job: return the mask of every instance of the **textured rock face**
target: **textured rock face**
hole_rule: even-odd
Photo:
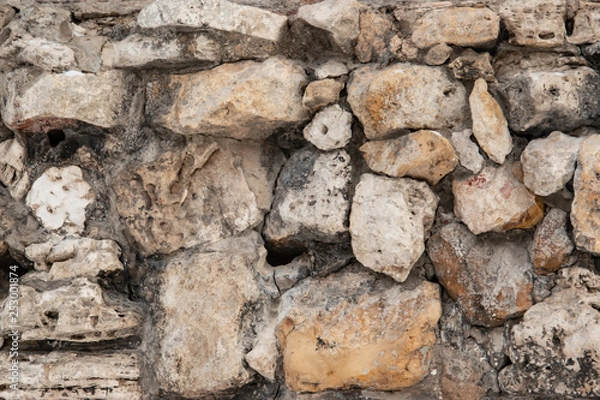
[[[465,89],[461,84],[449,79],[441,69],[408,64],[396,64],[380,71],[370,67],[359,68],[352,75],[352,79],[348,86],[348,100],[354,113],[363,124],[367,138],[372,139],[380,138],[394,131],[402,129],[442,129],[460,125],[463,121],[466,108]]]
[[[309,281],[286,293],[283,300],[289,307],[277,329],[277,333],[282,349],[284,369],[287,383],[293,390],[313,392],[329,388],[340,388],[358,387],[382,390],[394,390],[414,384],[428,373],[431,346],[435,343],[435,327],[441,314],[438,285],[427,282],[404,286],[397,285],[385,280],[380,281],[362,270],[352,270],[320,280]],[[356,302],[345,302],[346,295],[355,298]]]
[[[311,123],[306,126],[303,131],[305,138],[318,148],[325,151],[332,150],[344,147],[350,141],[352,134],[351,130],[352,118],[352,114],[344,110],[338,105],[333,105],[323,110],[316,114]]]
[[[483,167],[484,161],[483,157],[479,152],[479,147],[469,138],[473,135],[471,130],[463,130],[465,131],[452,132],[450,140],[459,158],[461,165],[476,174],[480,172]]]
[[[587,43],[594,43],[599,41],[600,37],[600,8],[597,3],[589,1],[581,1],[579,4],[579,8],[573,19],[573,33],[567,38],[570,43],[580,44]]]
[[[428,12],[416,22],[412,37],[413,42],[420,48],[428,48],[440,43],[451,44],[466,47],[484,47],[493,45],[498,36],[500,19],[496,13],[486,8],[462,7],[450,7]]]
[[[459,56],[452,61],[448,66],[452,71],[455,78],[461,80],[475,80],[481,78],[485,79],[488,82],[495,82],[494,70],[491,64],[491,57],[489,53],[478,53],[470,49],[467,49]]]
[[[568,218],[568,214],[562,210],[554,208],[549,211],[537,228],[534,235],[533,241],[530,247],[530,258],[534,265],[535,272],[539,274],[546,274],[555,272],[566,263],[570,254],[574,248],[573,243],[566,229]]]
[[[532,268],[526,247],[522,242],[501,240],[485,240],[479,239],[461,224],[453,223],[444,227],[428,241],[427,251],[434,264],[436,275],[451,297],[457,301],[468,320],[473,324],[489,327],[498,326],[508,319],[520,316],[533,304],[532,292],[533,284],[531,273]]]
[[[307,85],[302,101],[302,104],[309,109],[313,111],[338,101],[340,97],[340,91],[344,88],[344,84],[334,79],[325,79],[323,80],[313,81]]]
[[[566,34],[565,26],[565,22],[567,10],[567,3],[563,0],[535,0],[525,3],[518,0],[508,0],[501,5],[499,12],[502,19],[512,36],[511,41],[518,45],[547,48],[560,46],[564,43]]]
[[[536,225],[543,218],[543,205],[534,195],[530,193],[520,179],[521,171],[520,164],[507,164],[499,168],[487,166],[479,174],[470,177],[453,180],[452,189],[455,199],[454,209],[456,214],[469,228],[475,234],[492,231],[500,232],[516,228],[526,229]]]
[[[458,165],[458,159],[450,142],[437,132],[433,131],[422,130],[396,139],[366,142],[360,149],[370,169],[393,177],[402,177],[407,176],[412,178],[426,180],[429,184],[434,185],[442,178],[453,170]]]
[[[386,274],[400,282],[406,280],[413,266],[424,251],[424,236],[431,226],[439,200],[426,183],[405,178],[397,179],[382,177],[370,174],[363,174],[356,188],[350,219],[350,229],[353,251],[358,261],[374,271]]]
[[[388,45],[393,32],[393,22],[389,16],[376,13],[369,10],[364,10],[360,16],[360,34],[355,48],[354,53],[361,63],[366,63],[372,61],[379,60],[385,55],[388,49]]]
[[[29,188],[29,173],[25,171],[25,163],[27,158],[26,147],[21,144],[17,138],[6,140],[0,144],[0,182],[8,188],[11,194],[15,199],[20,200],[24,197]]]
[[[302,104],[302,89],[306,82],[306,77],[302,68],[294,62],[280,58],[271,58],[263,62],[248,61],[223,65],[207,71],[182,75],[173,75],[151,82],[147,88],[148,103],[145,112],[153,124],[184,135],[203,134],[231,137],[238,139],[262,140],[279,128],[296,125],[308,118],[308,112]]]

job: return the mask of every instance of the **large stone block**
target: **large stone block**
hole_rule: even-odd
[[[511,41],[517,45],[548,48],[560,46],[564,43],[566,35],[565,22],[567,11],[567,1],[563,0],[529,0],[526,2],[519,0],[508,0],[500,6],[499,13],[508,30],[512,34]]]

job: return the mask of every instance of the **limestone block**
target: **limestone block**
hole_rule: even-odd
[[[338,101],[340,97],[340,92],[344,87],[344,83],[334,79],[326,79],[310,82],[307,86],[302,100],[302,104],[309,109],[313,111]]]
[[[463,131],[452,132],[450,140],[459,158],[461,165],[475,174],[479,173],[483,167],[484,161],[483,156],[480,154],[478,145],[469,138],[472,136],[472,131],[467,129]]]
[[[500,6],[499,14],[507,28],[512,35],[510,40],[516,45],[547,48],[560,46],[564,43],[566,34],[565,26],[565,22],[567,10],[567,2],[564,0],[532,0],[525,2],[518,0],[508,0]]]
[[[535,272],[539,274],[547,274],[555,272],[567,262],[570,255],[574,248],[574,245],[567,231],[568,221],[568,215],[565,211],[555,208],[550,210],[536,229],[532,243],[529,249],[530,257],[534,265]]]
[[[304,128],[303,133],[305,138],[314,145],[321,150],[327,151],[345,147],[351,139],[352,135],[351,127],[352,121],[352,114],[344,110],[338,105],[332,105],[318,112],[310,123]]]

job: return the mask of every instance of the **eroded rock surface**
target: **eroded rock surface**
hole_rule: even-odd
[[[536,229],[533,240],[529,250],[531,259],[534,265],[535,272],[541,274],[546,274],[555,272],[568,261],[570,255],[574,248],[573,242],[567,231],[568,219],[568,215],[565,211],[555,208],[550,210]]]
[[[471,130],[463,130],[465,131],[452,132],[450,140],[458,156],[461,165],[475,174],[479,173],[483,167],[484,163],[484,157],[479,153],[479,148],[475,142],[471,140],[472,132]]]
[[[524,46],[541,47],[545,48],[561,46],[564,43],[566,34],[565,23],[567,11],[567,2],[563,0],[535,0],[525,3],[518,0],[508,0],[500,6],[499,13],[508,30],[512,35],[511,40],[516,44]]]
[[[351,128],[352,120],[352,114],[344,110],[338,105],[333,105],[324,109],[316,114],[311,123],[306,126],[303,131],[305,138],[318,148],[325,151],[343,148],[350,141],[352,134]]]

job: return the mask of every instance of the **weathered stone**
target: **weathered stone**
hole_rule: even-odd
[[[325,0],[317,3],[305,5],[299,8],[295,18],[301,20],[314,27],[324,30],[329,34],[334,44],[343,52],[352,55],[353,49],[360,32],[359,22],[360,12],[363,7],[357,0]]]
[[[348,86],[348,100],[354,113],[363,124],[366,136],[370,139],[380,138],[400,129],[439,129],[450,128],[463,124],[466,110],[465,88],[459,83],[448,79],[441,67],[430,67],[407,64],[396,64],[380,71],[370,66],[357,69],[351,76],[351,81]]]
[[[437,207],[438,199],[426,183],[406,178],[402,179],[395,179],[368,174],[364,174],[356,188],[350,219],[350,230],[353,250],[357,260],[367,267],[377,272],[384,273],[401,282],[406,280],[413,266],[425,250],[424,237],[432,225]]]
[[[347,65],[340,61],[333,60],[329,60],[319,65],[314,68],[314,72],[316,79],[321,80],[329,78],[336,78],[348,74],[349,70]]]
[[[287,27],[287,17],[254,7],[241,5],[225,0],[206,0],[201,3],[191,0],[157,0],[139,12],[138,17],[138,25],[143,28],[157,28],[168,27],[185,30],[196,29],[210,29],[228,32],[233,32],[278,43]]]
[[[253,317],[245,312],[252,309],[261,298],[261,293],[255,279],[255,270],[258,263],[265,263],[266,252],[262,246],[262,242],[257,232],[250,232],[243,236],[224,240],[204,249],[183,253],[172,259],[160,275],[160,285],[155,306],[160,313],[154,328],[159,343],[148,345],[148,351],[157,351],[153,364],[158,384],[161,389],[185,397],[199,397],[241,386],[250,380],[251,374],[244,366],[244,356],[248,345],[252,343],[252,329],[246,317]]]
[[[600,396],[600,369],[599,365],[600,345],[600,323],[598,317],[598,305],[600,301],[600,293],[595,289],[584,286],[565,288],[530,308],[525,314],[522,322],[512,328],[509,354],[513,364],[500,371],[499,382],[502,390],[512,394],[521,394],[530,393],[568,397],[594,398]]]
[[[413,385],[427,374],[431,355],[431,348],[435,342],[435,330],[441,311],[438,286],[428,282],[416,282],[411,285],[397,285],[388,280],[380,280],[361,269],[350,269],[323,279],[307,280],[286,293],[282,299],[283,314],[277,332],[282,352],[286,384],[296,391],[315,392],[330,388],[337,389],[356,387],[384,390],[395,390]],[[345,301],[350,297],[357,300],[351,302]]]
[[[455,199],[454,212],[469,228],[475,234],[491,231],[500,232],[516,228],[527,229],[536,225],[543,218],[543,205],[540,200],[527,190],[521,179],[522,173],[519,162],[498,167],[487,166],[477,175],[453,180],[452,189]]]
[[[571,35],[567,37],[568,42],[576,44],[595,43],[600,41],[600,6],[598,3],[591,1],[579,1],[579,7],[573,19],[573,28]]]
[[[344,147],[350,140],[352,136],[351,126],[352,122],[352,114],[344,110],[337,104],[326,108],[316,114],[311,123],[304,128],[303,132],[306,139],[318,148],[325,151],[332,150]]]
[[[597,172],[600,161],[600,135],[591,135],[582,142],[580,149],[578,163],[574,180],[574,199],[572,205],[571,218],[571,222],[573,226],[573,233],[576,245],[583,250],[591,252],[597,255],[600,254],[600,208],[597,200],[600,193],[600,181]]]
[[[173,252],[181,247],[185,248],[222,239],[242,232],[259,224],[263,216],[258,207],[256,197],[249,187],[238,159],[228,150],[211,141],[198,143],[194,142],[183,148],[156,155],[149,162],[125,166],[125,170],[118,172],[113,186],[116,196],[116,207],[130,233],[140,246],[140,252],[145,255]]]
[[[105,45],[102,50],[103,64],[109,68],[132,68],[155,67],[186,64],[200,64],[213,65],[221,60],[221,46],[215,41],[203,34],[191,35],[182,35],[170,38],[137,35],[129,36],[123,40]]]
[[[322,153],[308,148],[295,152],[286,163],[278,178],[273,206],[265,221],[264,235],[267,241],[277,245],[286,245],[296,242],[315,240],[330,242],[338,242],[347,236],[348,226],[347,220],[350,207],[348,196],[352,170],[350,156],[343,150]]]
[[[390,51],[395,57],[399,62],[414,61],[418,60],[419,54],[419,49],[414,43],[411,39],[406,38],[400,33],[391,38],[389,46]]]
[[[463,131],[453,132],[452,131],[450,140],[459,158],[461,165],[476,174],[480,172],[483,167],[484,161],[483,157],[479,152],[479,148],[476,143],[471,140],[472,131],[467,129]]]
[[[542,196],[548,196],[562,189],[566,183],[570,181],[575,171],[575,167],[580,147],[583,139],[574,137],[555,131],[550,134],[547,138],[531,140],[521,155],[521,162],[523,167],[524,177],[524,184],[537,195]]]
[[[24,62],[49,71],[55,71],[59,72],[71,69],[77,65],[74,51],[68,46],[64,44],[52,42],[41,38],[34,38],[28,42],[19,55],[19,59]]]
[[[26,199],[26,203],[33,211],[36,216],[45,227],[52,230],[63,229],[70,233],[80,232],[84,230],[86,217],[85,212],[87,206],[94,202],[95,196],[91,187],[84,178],[82,170],[76,166],[68,166],[60,168],[52,167],[48,169],[34,182]]]
[[[1,364],[0,371],[1,398],[8,400],[26,400],[41,399],[56,400],[68,398],[75,400],[138,400],[142,399],[142,390],[139,383],[139,362],[136,352],[129,350],[119,350],[118,352],[104,353],[80,353],[55,351],[47,354],[26,353],[19,351],[18,370],[19,376],[18,389],[14,390],[9,387],[12,383],[10,367],[13,359],[9,358],[7,352],[0,355]]]
[[[496,13],[486,8],[464,7],[449,7],[428,12],[416,22],[412,36],[413,42],[420,48],[428,48],[440,43],[444,43],[467,47],[489,47],[494,45],[499,32],[500,19]]]
[[[299,281],[311,275],[312,264],[310,256],[306,253],[304,253],[285,265],[279,266],[274,269],[274,278],[278,288],[282,293],[288,290],[292,287]]]
[[[1,89],[2,96],[4,100],[1,111],[4,123],[14,131],[37,132],[64,128],[75,124],[79,121],[104,128],[113,128],[127,123],[127,111],[134,95],[131,76],[121,71],[108,71],[95,74],[88,74],[72,71],[56,74],[46,72],[39,74],[27,69],[6,73]]]
[[[483,239],[479,239],[461,224],[453,223],[445,226],[428,240],[427,252],[434,264],[436,275],[451,297],[457,301],[470,323],[489,327],[502,325],[507,319],[521,316],[533,303],[532,295],[533,285],[531,274],[532,267],[526,247],[522,240],[518,241]]]
[[[26,149],[17,138],[13,138],[0,143],[0,182],[8,188],[11,194],[15,199],[20,200],[26,193],[29,188],[29,174],[25,171]]]
[[[147,88],[146,115],[153,124],[184,135],[205,134],[243,139],[263,140],[280,128],[295,126],[308,119],[308,111],[302,104],[302,90],[306,82],[305,72],[299,64],[282,58],[270,58],[263,62],[247,61],[222,65],[213,69],[190,74],[168,76],[151,82]]]
[[[16,14],[16,12],[13,8],[8,5],[1,5],[0,8],[0,29],[4,28],[14,17]]]
[[[78,69],[85,72],[93,72],[95,73],[99,72],[102,66],[102,50],[108,40],[108,38],[101,36],[76,36],[69,43],[75,54]]]
[[[21,9],[25,8],[32,3],[53,4],[59,6],[69,12],[72,12],[77,18],[91,18],[110,17],[131,15],[136,13],[146,6],[153,2],[153,0],[104,0],[100,2],[93,0],[70,0],[68,3],[61,0],[6,0],[6,2],[14,7]]]
[[[320,108],[336,102],[339,100],[341,91],[344,87],[344,83],[333,79],[325,79],[311,82],[307,85],[302,101],[303,105],[311,110],[316,110]]]
[[[489,82],[495,82],[494,70],[491,64],[491,57],[489,53],[477,53],[471,49],[467,49],[458,57],[451,62],[448,66],[452,71],[455,78],[461,80],[475,80],[482,78]]]
[[[535,272],[539,274],[547,274],[555,272],[566,263],[574,247],[573,243],[566,229],[568,220],[568,214],[564,211],[553,207],[547,214],[543,220],[536,229],[532,243],[529,249],[531,259],[533,263]]]
[[[360,18],[360,34],[354,50],[354,53],[360,62],[365,63],[373,61],[380,61],[386,54],[388,50],[388,43],[394,33],[394,28],[393,23],[390,17],[384,14],[376,13],[370,10],[366,10],[361,13]]]
[[[458,159],[450,142],[440,134],[434,131],[423,130],[394,139],[366,142],[360,149],[370,169],[376,172],[385,174],[392,177],[402,177],[407,176],[412,178],[426,180],[429,184],[434,185],[457,166]]]
[[[567,9],[566,0],[533,0],[525,2],[518,0],[508,0],[500,6],[499,13],[502,20],[511,34],[510,41],[515,44],[524,46],[541,47],[555,47],[560,46],[564,43],[566,34],[565,23]]]
[[[111,298],[110,303],[103,297],[102,290],[98,284],[91,282],[85,278],[75,278],[69,285],[43,291],[39,291],[22,281],[19,286],[19,316],[18,320],[22,341],[49,340],[58,340],[76,342],[94,342],[117,339],[136,335],[142,322],[142,316],[139,309],[129,300],[121,298]],[[12,327],[10,315],[10,301],[5,301],[2,306],[2,318],[0,322],[0,328],[5,335],[11,332]]]
[[[443,42],[439,44],[434,46],[430,48],[424,58],[424,60],[427,65],[436,66],[444,64],[450,56],[452,52],[452,48]]]

